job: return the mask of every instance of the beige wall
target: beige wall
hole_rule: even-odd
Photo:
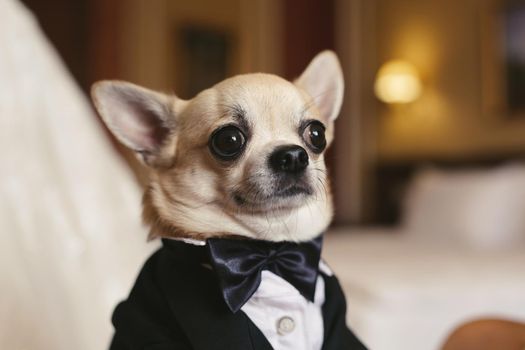
[[[281,73],[282,69],[282,39],[280,0],[190,0],[127,0],[122,10],[126,12],[120,30],[121,42],[118,44],[122,53],[123,78],[151,88],[171,91],[176,83],[179,72],[173,70],[177,66],[178,54],[174,49],[174,42],[177,28],[187,24],[201,24],[207,27],[223,29],[234,34],[235,41],[232,60],[229,74],[234,74],[257,71]]]
[[[483,42],[489,39],[482,36],[483,29],[491,24],[484,19],[486,0],[377,0],[377,50],[378,64],[390,59],[405,59],[416,65],[422,74],[425,88],[423,96],[412,105],[395,108],[381,107],[378,131],[378,158],[391,160],[408,158],[453,157],[525,150],[525,121],[507,120],[501,115],[489,113],[483,108],[483,86],[486,82],[482,67]]]

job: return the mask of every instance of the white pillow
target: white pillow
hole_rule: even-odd
[[[437,243],[465,246],[478,249],[501,249],[512,248],[518,245],[525,245],[525,164],[510,164],[489,170],[476,170],[446,171],[434,169],[426,169],[417,174],[409,188],[404,204],[403,222],[410,235]]]

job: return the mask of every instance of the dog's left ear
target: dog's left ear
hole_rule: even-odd
[[[342,70],[338,58],[334,52],[327,50],[316,55],[299,78],[294,81],[295,84],[307,92],[312,98],[324,119],[329,122],[333,122],[338,116],[342,104],[344,89],[344,83]]]

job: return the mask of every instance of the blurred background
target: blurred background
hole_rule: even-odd
[[[525,321],[525,284],[522,267],[525,263],[525,42],[525,1],[515,0],[74,0],[0,0],[5,16],[0,58],[27,75],[45,54],[55,63],[58,78],[33,76],[33,98],[22,88],[25,103],[54,93],[56,81],[68,81],[84,117],[67,127],[59,122],[50,139],[66,133],[72,149],[80,131],[90,132],[83,151],[61,157],[65,165],[80,157],[99,161],[106,156],[107,162],[95,176],[107,186],[100,194],[90,194],[89,200],[119,206],[124,199],[139,202],[140,187],[146,184],[146,174],[131,154],[114,141],[86,102],[91,84],[99,79],[121,79],[188,98],[230,75],[259,71],[273,73],[292,79],[297,77],[316,53],[326,48],[338,52],[345,75],[345,101],[337,123],[336,140],[328,156],[336,207],[334,224],[326,243],[325,256],[342,280],[349,302],[348,322],[372,349],[438,349],[449,333],[461,323],[484,316]],[[133,243],[123,244],[137,255],[125,253],[118,263],[107,260],[122,277],[111,286],[98,313],[107,312],[126,291],[151,246],[142,247],[139,227]],[[33,53],[27,60],[1,58],[35,40],[53,48]],[[12,100],[14,74],[1,76],[0,105]],[[16,29],[15,17],[37,19],[31,35],[23,35]],[[90,249],[88,228],[83,236],[68,245],[79,250],[73,261]],[[12,219],[17,196],[6,186],[5,220]],[[18,168],[24,153],[5,168],[6,179],[21,178]],[[138,213],[139,208],[121,209],[119,224],[140,225],[125,218]],[[45,335],[34,349],[70,348],[78,334],[68,342],[45,347]],[[64,95],[55,95],[52,116],[72,114],[60,108]],[[77,211],[85,216],[87,210],[102,211],[98,204],[88,207],[79,199]],[[82,180],[87,191],[101,186],[85,174]],[[21,138],[7,129],[15,122],[4,123],[4,140]],[[17,107],[0,109],[0,119],[8,120]],[[6,309],[13,313],[19,296],[14,294]],[[41,110],[24,113],[43,119]],[[47,299],[52,306],[61,300],[54,295]],[[24,237],[30,242],[34,231],[27,229]],[[102,267],[91,275],[94,282],[99,278]],[[82,312],[71,306],[70,318]],[[97,143],[99,153],[85,150]],[[80,173],[91,167],[86,163],[77,169]],[[106,247],[112,243],[106,238],[100,245]],[[51,172],[55,163],[45,162]],[[110,335],[109,321],[103,331]],[[108,231],[120,229],[113,223]],[[101,321],[94,317],[92,327]],[[72,274],[66,282],[74,284]],[[3,67],[6,74],[14,69]],[[15,148],[6,141],[4,147]]]
[[[97,0],[23,0],[25,4],[35,13],[43,30],[60,54],[69,69],[86,94],[94,81],[101,79],[124,79],[155,89],[174,92],[184,98],[189,98],[199,91],[231,75],[257,71],[275,73],[291,79],[298,76],[313,56],[322,49],[333,49],[339,54],[345,72],[347,89],[344,108],[338,121],[338,134],[330,162],[334,183],[337,206],[336,224],[389,223],[397,221],[399,213],[395,203],[408,173],[417,165],[432,162],[451,163],[500,161],[517,157],[525,151],[525,113],[523,27],[524,15],[520,1],[475,0],[447,1],[376,0],[372,1],[336,0],[253,0],[200,0],[188,1],[166,0],[141,1]],[[413,100],[406,103],[384,103],[373,93],[379,67],[394,60],[411,65],[422,89]]]

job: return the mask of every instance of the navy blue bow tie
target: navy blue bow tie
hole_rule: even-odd
[[[180,256],[182,246],[185,246],[185,256],[190,252],[194,259],[203,262],[203,258],[211,264],[217,276],[224,300],[231,311],[235,313],[244,305],[257,290],[261,282],[261,274],[263,270],[267,270],[283,278],[297,289],[306,299],[313,301],[314,299],[322,242],[322,234],[315,239],[304,243],[282,242],[272,242],[249,239],[230,239],[216,238],[208,239],[205,247],[196,247],[181,242],[164,240],[164,244],[173,247],[177,244]]]

